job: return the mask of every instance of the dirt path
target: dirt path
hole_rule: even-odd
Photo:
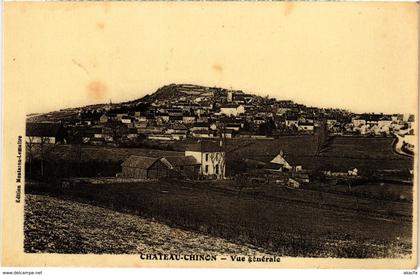
[[[136,254],[141,253],[163,253],[184,254],[189,253],[215,255],[230,254],[253,255],[267,255],[251,246],[243,246],[231,243],[226,240],[171,227],[132,215],[119,213],[108,209],[93,206],[86,204],[67,201],[45,196],[27,194],[26,198],[25,213],[25,252],[76,253]]]
[[[405,137],[397,133],[398,134],[394,134],[395,138],[395,139],[393,142],[393,148],[395,153],[401,155],[411,157],[413,157],[414,156],[409,154],[405,152],[404,152],[403,148],[405,140]]]

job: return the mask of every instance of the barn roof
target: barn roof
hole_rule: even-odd
[[[159,160],[160,160],[160,157],[154,157],[136,156],[133,155],[129,157],[120,165],[127,167],[133,167],[143,169],[147,169],[153,165],[153,164]]]
[[[57,137],[60,133],[61,130],[62,132],[62,125],[59,123],[38,122],[27,122],[26,125],[26,135],[28,136],[49,137]]]
[[[167,160],[168,160],[171,165],[175,167],[183,166],[187,166],[200,165],[193,156],[169,156],[164,158]]]
[[[160,161],[168,165],[167,162],[174,167],[200,165],[195,159],[194,157],[190,156],[162,156],[156,157],[136,155],[131,155],[120,165],[127,167],[133,167],[143,169],[147,169],[152,166],[155,162]]]

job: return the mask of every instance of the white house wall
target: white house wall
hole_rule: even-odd
[[[190,156],[194,157],[197,161],[197,162],[201,164],[200,169],[200,174],[206,176],[213,176],[215,175],[219,178],[224,178],[225,172],[225,161],[224,152],[207,152],[189,151],[185,151],[185,156]],[[219,165],[219,173],[216,175],[216,170],[215,172],[216,165]],[[206,154],[208,154],[208,157],[206,161],[206,158]],[[208,169],[206,173],[206,165]]]

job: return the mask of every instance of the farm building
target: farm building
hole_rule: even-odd
[[[66,143],[66,131],[61,123],[33,122],[28,122],[26,125],[26,138],[27,142],[32,143],[51,143],[49,144]]]
[[[302,165],[297,162],[296,160],[289,156],[286,157],[286,156],[283,151],[279,151],[281,152],[273,158],[270,162],[271,164],[275,164],[280,166],[280,168],[279,169],[283,171],[291,171],[298,172],[302,170]]]
[[[243,158],[243,162],[248,169],[261,169],[273,171],[288,172],[302,172],[302,165],[297,162],[296,159],[288,156],[286,157],[282,150],[281,152],[274,157],[254,159],[252,158]]]
[[[161,158],[157,158],[140,156],[131,156],[125,160],[122,164],[122,176],[125,177],[146,179],[149,178],[154,179],[159,178],[163,178],[168,176],[168,169],[169,169],[168,165],[162,162]]]
[[[200,166],[193,157],[177,156],[159,157],[137,156],[131,156],[122,163],[122,176],[125,177],[145,179],[172,178],[187,178],[194,179],[198,177],[199,167]]]
[[[170,164],[172,169],[176,172],[174,176],[179,177],[179,176],[184,177],[190,179],[197,179],[199,174],[200,169],[200,165],[193,156],[165,156],[164,159],[166,159],[169,163]]]
[[[190,156],[194,157],[197,162],[201,165],[200,170],[200,174],[202,177],[211,178],[221,179],[225,178],[225,153],[220,143],[219,142],[201,141],[195,144],[190,144],[187,148],[185,152],[185,156]]]
[[[234,176],[239,173],[243,173],[250,169],[256,169],[289,172],[296,172],[301,173],[301,170],[313,169],[317,164],[313,156],[316,150],[316,144],[313,136],[302,136],[295,137],[282,137],[276,140],[251,140],[253,142],[238,144],[234,147],[232,146],[228,147],[226,158],[227,172],[229,176]]]

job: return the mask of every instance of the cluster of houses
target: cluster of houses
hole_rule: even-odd
[[[374,114],[363,114],[357,115],[341,109],[325,109],[305,106],[289,100],[277,100],[267,97],[251,95],[238,91],[184,84],[170,86],[171,93],[160,92],[139,101],[117,104],[108,104],[81,108],[75,117],[54,122],[43,121],[39,122],[28,122],[26,126],[26,139],[28,143],[42,143],[62,144],[71,143],[97,145],[117,145],[145,140],[167,141],[188,140],[206,140],[190,144],[182,156],[164,156],[156,157],[136,155],[128,157],[122,165],[121,177],[153,178],[178,176],[192,179],[205,178],[226,179],[226,151],[220,143],[223,139],[238,138],[271,138],[277,135],[313,134],[316,128],[325,128],[330,135],[365,135],[386,136],[394,134],[405,135],[414,134],[413,130],[414,116]],[[260,168],[271,173],[286,172],[298,173],[303,170],[301,164],[280,153],[265,161],[250,159],[243,160],[246,165]],[[347,172],[348,175],[357,175],[357,171],[352,170]]]
[[[349,131],[355,132],[364,135],[388,135],[393,133],[398,134],[402,133],[414,135],[413,125],[414,121],[414,115],[405,116],[401,114],[388,115],[378,114],[364,114],[352,117],[351,125],[348,125]]]
[[[331,135],[390,135],[397,132],[409,129],[414,121],[414,116],[371,114],[356,115],[340,109],[325,109],[305,106],[289,100],[277,100],[270,98],[246,94],[241,91],[236,91],[185,84],[173,86],[171,91],[175,90],[174,96],[152,98],[148,96],[144,101],[128,104],[109,104],[100,106],[86,107],[79,111],[78,118],[66,121],[61,121],[68,133],[68,142],[98,145],[108,145],[145,139],[165,141],[183,140],[190,137],[195,138],[233,138],[237,137],[256,138],[265,138],[280,135],[305,134],[313,134],[316,128],[325,125]]]

